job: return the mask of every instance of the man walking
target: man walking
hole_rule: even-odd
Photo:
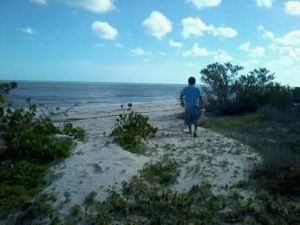
[[[195,87],[196,79],[193,77],[189,77],[188,82],[188,86],[185,87],[181,90],[180,95],[181,106],[184,107],[185,111],[184,119],[185,123],[188,127],[189,131],[192,135],[193,137],[197,137],[197,124],[199,119],[201,115],[201,107],[204,106],[204,100],[201,92],[199,88]]]

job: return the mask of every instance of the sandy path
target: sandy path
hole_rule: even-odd
[[[158,160],[165,157],[176,159],[180,166],[180,173],[176,184],[171,187],[178,191],[188,191],[193,185],[208,181],[216,193],[226,193],[240,181],[246,178],[250,167],[258,158],[249,147],[204,128],[198,129],[198,138],[192,138],[189,134],[183,133],[183,122],[178,115],[183,112],[176,101],[170,102],[137,105],[133,106],[134,110],[150,117],[151,124],[158,127],[159,131],[155,137],[151,139],[145,147],[148,151],[143,155],[136,155],[122,149],[112,141],[108,135],[113,129],[117,115],[123,111],[118,107],[114,107],[102,109],[75,109],[69,113],[69,119],[76,125],[85,128],[88,134],[88,141],[84,143],[78,142],[74,148],[72,155],[63,162],[52,169],[58,176],[46,190],[55,194],[57,198],[56,204],[64,203],[62,209],[65,213],[72,205],[81,203],[90,192],[95,191],[100,199],[104,199],[107,195],[107,189],[113,186],[118,189],[122,186],[122,182],[128,180],[140,170],[146,162]]]

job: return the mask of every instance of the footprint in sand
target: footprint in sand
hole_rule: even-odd
[[[90,163],[86,165],[88,170],[92,173],[95,174],[99,174],[103,173],[103,170],[101,166],[97,163]]]

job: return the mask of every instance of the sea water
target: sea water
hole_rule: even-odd
[[[71,107],[75,105],[78,107],[101,107],[131,103],[142,103],[166,101],[178,100],[180,91],[185,86],[182,84],[147,84],[125,83],[103,83],[81,82],[42,82],[38,81],[32,82],[26,81],[28,82],[18,82],[18,86],[16,89],[12,90],[9,96],[9,103],[14,106],[27,106],[26,99],[30,99],[32,103],[38,104],[42,104],[49,107],[58,107],[62,108]]]

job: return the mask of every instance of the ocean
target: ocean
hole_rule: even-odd
[[[16,107],[21,106],[27,106],[26,99],[30,98],[32,103],[38,104],[42,104],[48,107],[54,107],[67,108],[75,105],[78,107],[101,107],[131,103],[140,103],[155,102],[177,100],[179,97],[179,92],[185,86],[182,84],[146,84],[124,83],[102,83],[80,82],[39,82],[18,82],[18,87],[9,93],[9,102],[11,105]]]

